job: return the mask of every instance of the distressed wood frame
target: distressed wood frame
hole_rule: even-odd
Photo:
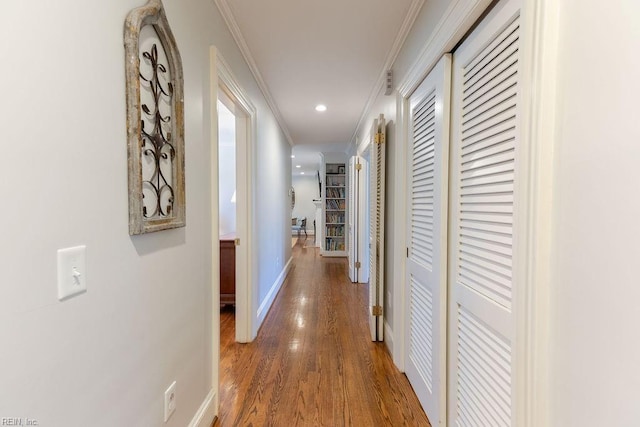
[[[176,42],[170,28],[161,0],[150,0],[144,6],[131,10],[125,19],[124,32],[127,118],[128,162],[129,222],[129,234],[134,235],[186,226],[186,218],[184,155],[184,87],[182,63]],[[143,107],[141,103],[140,62],[139,44],[141,29],[148,25],[153,25],[166,55],[172,84],[173,94],[171,101],[171,143],[175,151],[172,166],[173,204],[170,212],[164,216],[148,218],[143,215],[143,189],[142,166],[143,147],[142,140],[142,117]]]

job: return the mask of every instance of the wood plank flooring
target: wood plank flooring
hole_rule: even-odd
[[[431,426],[405,376],[396,369],[383,343],[371,343],[367,318],[368,291],[366,285],[353,284],[348,280],[346,259],[320,257],[316,248],[304,248],[304,237],[294,247],[293,266],[255,341],[249,344],[234,343],[234,308],[221,309],[220,417],[215,426]]]

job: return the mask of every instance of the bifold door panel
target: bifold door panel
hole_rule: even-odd
[[[518,176],[517,161],[520,137],[520,1],[510,0],[498,3],[453,55],[452,127],[451,140],[450,269],[449,280],[451,288],[449,307],[449,424],[461,426],[515,426],[514,409],[515,405],[514,380],[516,319],[514,309],[515,284],[513,279],[515,226],[517,219],[514,208]]]
[[[451,69],[451,55],[445,55],[410,98],[410,129],[409,136],[407,181],[409,193],[407,210],[408,214],[406,234],[408,238],[406,280],[408,287],[406,322],[408,334],[405,366],[407,375],[432,424],[441,425],[446,419],[446,332],[447,264],[447,233],[450,85]]]

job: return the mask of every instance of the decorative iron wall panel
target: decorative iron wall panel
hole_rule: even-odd
[[[129,233],[133,235],[185,226],[184,151],[184,125],[183,74],[180,56],[160,0],[150,0],[145,6],[132,10],[126,18],[124,32],[126,83],[129,192]]]

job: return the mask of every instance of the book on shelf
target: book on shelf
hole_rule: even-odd
[[[333,239],[326,239],[325,246],[325,250],[330,251],[344,251],[345,249],[344,241],[343,240]]]
[[[325,228],[327,238],[328,237],[344,237],[344,225],[332,224],[327,224]]]
[[[328,212],[326,216],[326,222],[329,223],[335,223],[344,224],[345,222],[345,217],[344,213],[336,212]]]
[[[339,188],[327,188],[326,193],[326,197],[329,198],[340,198],[344,199],[345,197],[345,189],[346,188],[343,187]]]
[[[330,200],[326,200],[326,208],[329,210],[344,210],[346,206],[346,201],[343,199],[328,199]]]
[[[326,179],[327,183],[327,187],[345,187],[345,177],[343,176],[327,176]]]

